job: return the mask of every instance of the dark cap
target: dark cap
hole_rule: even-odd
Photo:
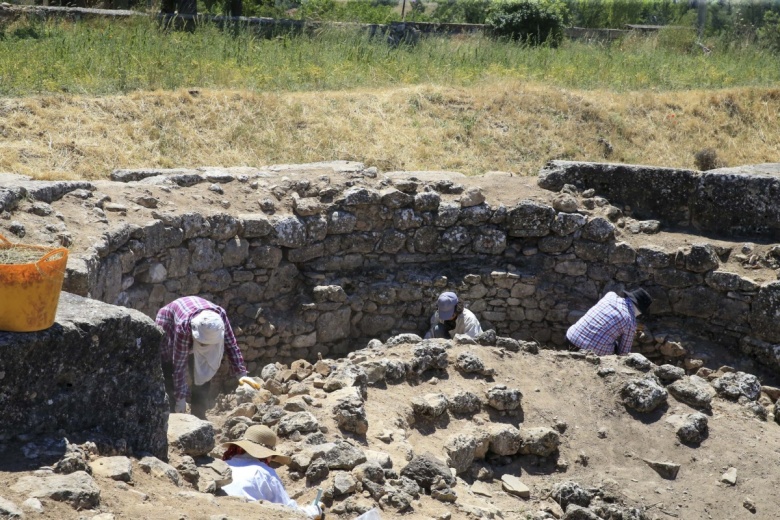
[[[440,321],[446,321],[451,319],[454,315],[456,307],[458,303],[458,299],[455,293],[451,292],[445,292],[439,296],[437,305]]]
[[[638,310],[643,314],[648,314],[648,310],[652,303],[652,298],[646,290],[640,288],[632,291],[623,291],[624,297],[629,298]]]

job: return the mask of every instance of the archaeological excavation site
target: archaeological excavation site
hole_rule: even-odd
[[[780,429],[780,164],[764,164],[700,172],[635,165],[552,161],[533,177],[493,171],[474,177],[446,171],[385,172],[355,161],[257,167],[115,170],[108,181],[41,181],[0,173],[0,232],[9,242],[68,248],[68,261],[54,325],[38,332],[0,332],[0,518],[171,519],[307,518],[295,509],[223,496],[232,474],[222,458],[225,442],[237,440],[254,424],[271,427],[290,463],[277,470],[290,496],[301,504],[311,503],[321,489],[326,518],[643,520],[777,518]],[[238,385],[225,359],[213,380],[206,419],[170,411],[160,363],[161,330],[154,322],[160,308],[183,296],[199,296],[225,309],[249,374],[261,389]],[[607,293],[642,288],[653,298],[648,312],[642,315],[629,356],[597,356],[567,348],[567,330]],[[440,293],[453,291],[481,323],[481,335],[425,340]]]

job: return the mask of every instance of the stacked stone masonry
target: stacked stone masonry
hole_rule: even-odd
[[[278,199],[293,198],[294,214],[154,213],[155,219],[144,225],[125,224],[102,237],[92,250],[72,256],[65,288],[110,303],[131,307],[154,317],[160,307],[178,297],[195,293],[226,307],[251,373],[269,362],[342,355],[365,345],[368,340],[410,332],[424,334],[438,293],[455,290],[484,325],[503,336],[537,341],[544,346],[562,346],[566,329],[606,292],[628,286],[644,286],[654,298],[652,312],[656,330],[686,331],[753,356],[769,367],[780,367],[780,327],[774,318],[780,307],[780,283],[763,284],[720,270],[718,252],[706,243],[668,252],[651,245],[635,248],[615,238],[615,225],[606,218],[525,199],[509,207],[486,202],[479,189],[465,189],[452,181],[422,182],[411,176],[378,177],[375,169],[359,167],[350,172],[344,185],[321,185],[284,178],[270,189]],[[217,177],[194,173],[148,171],[142,176],[125,173],[132,184],[151,176],[178,189],[201,182],[253,182],[251,175]],[[649,356],[681,359],[687,351],[666,334],[652,335],[652,324],[639,338],[635,349]]]

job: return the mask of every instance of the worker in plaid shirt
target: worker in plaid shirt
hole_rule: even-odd
[[[647,314],[653,298],[642,288],[632,291],[623,291],[623,297],[619,296],[614,292],[609,292],[593,307],[573,325],[568,330],[566,336],[571,350],[584,350],[591,351],[599,356],[612,354],[625,355],[630,353],[632,345],[637,329],[636,317],[641,314]]]
[[[186,376],[188,371],[193,382],[191,405],[191,414],[205,419],[211,380],[219,368],[225,350],[231,366],[231,373],[239,378],[239,383],[246,383],[255,388],[257,384],[248,377],[243,358],[224,309],[200,297],[188,296],[176,300],[159,310],[155,323],[162,328],[164,333],[161,344],[161,354],[163,371],[172,411],[179,413],[186,413],[186,400],[189,389]]]

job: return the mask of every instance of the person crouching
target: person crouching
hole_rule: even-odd
[[[439,338],[450,339],[459,334],[464,334],[473,338],[482,333],[482,329],[479,321],[471,311],[465,308],[463,304],[454,292],[444,292],[439,296],[437,304],[437,310],[431,318],[430,322],[431,326],[430,330],[425,334],[425,339],[434,338]]]

